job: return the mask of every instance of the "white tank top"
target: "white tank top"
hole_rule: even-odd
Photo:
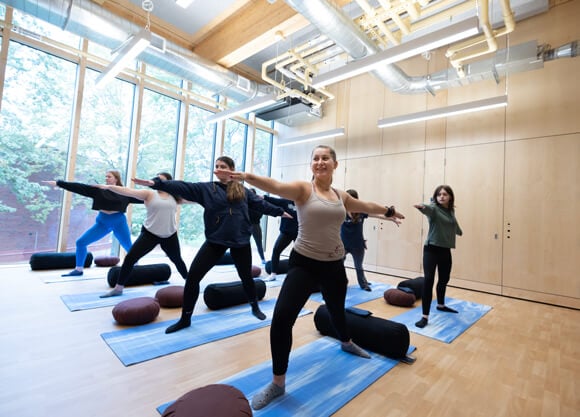
[[[158,192],[154,192],[154,196],[147,206],[147,217],[144,223],[144,227],[150,232],[155,235],[162,238],[166,238],[172,235],[177,231],[176,218],[177,203],[174,198],[170,195],[164,198],[160,196]]]
[[[303,205],[297,206],[297,214],[299,226],[298,235],[293,248],[301,255],[320,261],[335,261],[343,258],[345,254],[344,247],[340,235],[340,229],[346,215],[346,210],[340,195],[333,187],[333,191],[339,196],[339,201],[330,201],[317,196],[313,185],[310,197]]]

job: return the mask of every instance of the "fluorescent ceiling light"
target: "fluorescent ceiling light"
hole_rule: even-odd
[[[375,54],[347,64],[335,70],[313,77],[312,84],[314,88],[320,88],[373,70],[384,65],[391,64],[458,41],[479,34],[479,23],[478,18],[474,16],[444,28],[414,39],[399,45],[390,48]]]
[[[242,103],[238,106],[216,113],[210,116],[206,119],[206,123],[215,123],[222,120],[234,117],[241,114],[245,114],[265,107],[272,104],[276,103],[277,99],[277,95],[273,94],[268,95],[260,96]]]
[[[151,32],[147,29],[144,28],[118,48],[117,54],[113,60],[105,70],[96,78],[96,86],[102,86],[115,77],[124,68],[151,44]]]
[[[185,9],[186,8],[190,6],[195,0],[177,0],[175,1],[176,5],[177,5]]]
[[[380,128],[389,127],[423,121],[452,116],[471,112],[487,110],[495,108],[507,106],[507,95],[485,99],[446,107],[415,113],[378,120],[378,127]]]
[[[278,147],[283,147],[317,140],[339,136],[345,135],[345,128],[338,128],[326,131],[309,134],[302,136],[297,137],[288,139],[283,142],[278,144]]]

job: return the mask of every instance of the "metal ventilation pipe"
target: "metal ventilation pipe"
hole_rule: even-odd
[[[551,49],[549,45],[542,45],[538,54],[538,58],[542,59],[544,62],[562,58],[570,58],[578,56],[578,40],[565,44],[557,48]]]
[[[6,5],[59,27],[64,30],[87,39],[110,49],[115,49],[131,35],[137,33],[142,28],[106,10],[91,0],[2,0]],[[141,61],[191,81],[211,91],[216,91],[223,95],[239,101],[245,101],[258,95],[267,94],[272,91],[272,87],[249,80],[219,65],[209,61],[175,44],[167,43],[160,37],[154,34],[153,45],[161,43],[165,48],[148,47],[140,56]]]

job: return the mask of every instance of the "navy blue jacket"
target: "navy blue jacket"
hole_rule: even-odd
[[[353,222],[353,219],[347,215],[346,218],[341,227],[341,238],[343,242],[344,246],[347,251],[350,249],[365,249],[366,247],[365,240],[363,234],[363,224],[365,219],[368,218],[368,214],[360,213],[359,215],[359,219],[357,222]]]
[[[207,242],[223,245],[229,247],[240,247],[250,244],[251,230],[251,224],[249,214],[249,208],[271,216],[280,216],[284,215],[284,210],[268,203],[246,188],[245,197],[242,201],[236,202],[227,201],[226,190],[226,185],[219,182],[199,182],[195,183],[176,180],[164,181],[158,178],[153,178],[155,183],[151,188],[161,190],[199,204],[204,208],[204,218],[205,234]]]
[[[280,223],[279,232],[293,237],[293,240],[295,240],[297,236],[298,232],[298,223],[297,216],[296,207],[294,202],[288,199],[282,198],[278,198],[265,195],[264,200],[276,206],[283,208],[285,212],[291,215],[293,219],[286,218],[282,218]]]

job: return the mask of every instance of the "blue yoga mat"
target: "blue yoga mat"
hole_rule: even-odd
[[[276,299],[271,299],[259,303],[261,309],[267,316],[267,320],[259,320],[251,314],[250,306],[246,304],[205,314],[193,316],[191,327],[169,334],[165,334],[165,329],[177,320],[154,323],[102,334],[101,336],[125,366],[131,365],[187,349],[207,343],[243,333],[270,325]],[[312,313],[307,310],[302,310],[300,316]]]
[[[493,308],[492,307],[472,302],[459,300],[451,298],[445,298],[446,305],[458,311],[458,314],[453,313],[441,312],[436,309],[437,303],[435,299],[431,305],[428,325],[422,329],[415,326],[415,322],[419,321],[422,316],[422,309],[420,306],[388,320],[407,325],[409,331],[429,337],[446,343],[450,343],[474,324],[489,311]]]
[[[343,352],[338,341],[328,337],[323,337],[311,343],[292,351],[290,357],[290,364],[287,375],[286,393],[261,410],[254,411],[254,416],[289,417],[321,417],[330,416],[386,373],[397,365],[398,361],[371,352],[372,359],[366,359]],[[271,361],[266,361],[217,383],[231,385],[242,391],[248,400],[270,383],[272,376]],[[158,407],[157,411],[161,414],[174,402],[168,402]],[[409,353],[415,350],[411,345]]]
[[[70,311],[78,311],[113,306],[124,300],[140,297],[153,297],[160,287],[156,286],[152,286],[145,289],[141,288],[133,289],[125,289],[122,295],[113,297],[101,298],[99,296],[107,292],[107,289],[97,293],[86,293],[65,295],[61,295],[61,298]]]
[[[383,297],[385,291],[393,287],[392,285],[381,283],[373,283],[370,287],[372,291],[368,291],[362,290],[358,285],[348,286],[345,303],[345,307],[349,307]],[[320,292],[310,295],[310,300],[315,301],[320,303],[324,303],[322,294]]]

